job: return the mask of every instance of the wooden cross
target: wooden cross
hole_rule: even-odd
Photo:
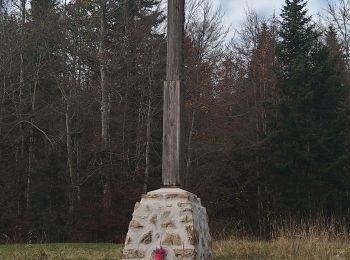
[[[184,94],[182,89],[183,63],[184,24],[184,8],[185,0],[168,0],[168,10],[167,47],[167,56],[166,79],[164,86],[163,124],[163,144],[162,167],[162,177],[163,185],[168,187],[175,186],[181,186],[182,182],[183,156],[183,124]]]

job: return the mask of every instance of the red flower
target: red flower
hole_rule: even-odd
[[[154,260],[162,260],[165,255],[166,255],[166,251],[161,247],[160,248],[156,248],[153,252],[153,254]]]

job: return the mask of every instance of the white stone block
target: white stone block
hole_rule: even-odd
[[[211,247],[211,237],[209,232],[208,221],[206,210],[201,204],[200,200],[196,195],[178,188],[163,188],[143,195],[140,203],[136,203],[132,219],[130,223],[123,251],[123,259],[128,260],[132,259],[153,260],[152,254],[155,249],[161,246],[166,250],[166,260],[188,260],[192,259],[201,260],[209,260],[213,259]]]

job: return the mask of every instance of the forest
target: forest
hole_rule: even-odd
[[[160,0],[0,0],[0,243],[41,242],[123,242],[134,206],[143,193],[161,187],[162,122],[163,88],[166,58],[166,5]],[[310,16],[306,0],[286,0],[281,9],[281,15],[261,16],[253,9],[247,8],[244,22],[240,25],[225,26],[224,11],[209,0],[186,0],[184,85],[186,93],[185,161],[183,172],[183,188],[198,195],[207,209],[212,230],[230,229],[232,225],[255,237],[268,238],[274,222],[288,218],[301,219],[313,217],[336,219],[350,223],[350,124],[350,0],[329,1],[319,15]]]

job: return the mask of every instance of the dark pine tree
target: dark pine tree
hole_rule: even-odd
[[[314,213],[335,213],[335,210],[344,210],[346,194],[348,187],[346,180],[349,180],[348,167],[348,155],[346,147],[346,138],[348,130],[347,115],[344,104],[349,91],[342,81],[342,68],[336,65],[340,62],[320,40],[320,34],[315,29],[307,13],[306,6],[307,2],[303,0],[286,0],[281,17],[280,41],[278,48],[278,57],[280,65],[279,80],[277,87],[277,99],[269,114],[269,130],[265,140],[265,176],[272,190],[276,194],[273,199],[276,206],[285,212]]]

